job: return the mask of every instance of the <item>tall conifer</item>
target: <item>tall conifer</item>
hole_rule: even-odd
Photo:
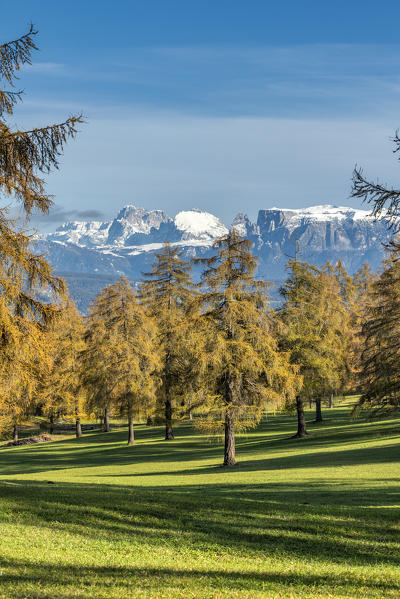
[[[28,355],[36,347],[43,327],[60,312],[57,303],[42,302],[37,294],[38,288],[44,288],[56,295],[64,294],[65,289],[63,281],[54,275],[50,266],[43,257],[34,253],[31,248],[31,234],[10,218],[7,208],[4,204],[0,210],[0,388],[9,387],[11,381],[18,381],[25,387],[31,388],[34,382],[31,366],[33,362]],[[31,63],[32,52],[36,49],[34,38],[37,33],[32,26],[29,31],[18,39],[0,45],[0,194],[7,203],[15,200],[21,204],[27,221],[33,211],[47,213],[52,203],[50,196],[46,193],[43,176],[53,168],[57,168],[59,157],[68,138],[75,137],[77,125],[82,121],[81,116],[73,116],[59,124],[36,128],[26,131],[15,129],[9,123],[16,104],[22,99],[22,92],[15,87],[18,73],[23,66]]]
[[[208,352],[209,361],[205,388],[208,392],[208,417],[202,420],[204,424],[223,428],[225,440],[224,449],[224,466],[235,466],[235,431],[246,429],[257,424],[268,404],[278,406],[284,403],[288,396],[293,397],[299,383],[295,367],[291,367],[285,353],[279,353],[272,313],[267,307],[264,283],[256,280],[254,276],[257,262],[251,251],[251,243],[233,230],[227,235],[214,243],[216,253],[214,257],[202,260],[205,266],[203,281],[205,290],[203,295],[204,317],[211,327]]]
[[[113,406],[128,416],[128,444],[132,445],[134,441],[134,417],[150,416],[154,408],[158,377],[159,360],[157,344],[157,330],[153,319],[147,315],[144,308],[138,301],[127,279],[123,278],[118,282],[104,289],[95,300],[91,308],[86,335],[86,348],[82,355],[83,380],[88,388],[94,404],[98,403],[102,410]]]
[[[12,129],[8,123],[9,118],[13,113],[15,105],[22,99],[22,92],[15,88],[18,73],[23,65],[31,63],[32,51],[36,49],[34,38],[37,32],[31,27],[29,31],[19,39],[0,45],[0,81],[2,85],[0,91],[0,194],[11,199],[15,199],[21,203],[28,219],[33,210],[46,213],[52,204],[51,198],[46,193],[42,174],[58,167],[59,157],[68,138],[75,136],[77,124],[83,120],[78,116],[69,117],[64,123],[24,131]],[[16,223],[9,219],[6,207],[0,207],[0,288],[2,299],[0,329],[3,344],[13,339],[15,328],[14,316],[16,313],[27,320],[41,323],[50,318],[57,310],[57,306],[39,301],[34,290],[41,286],[47,286],[59,294],[64,290],[63,281],[53,275],[52,270],[44,258],[33,253],[30,249],[31,238],[29,234],[16,228]]]
[[[193,296],[193,287],[190,275],[190,264],[184,260],[180,250],[169,243],[165,243],[161,251],[157,253],[150,272],[144,273],[145,279],[141,285],[140,296],[149,313],[157,321],[159,340],[159,345],[161,360],[161,382],[160,397],[165,419],[165,440],[174,440],[173,425],[174,416],[183,400],[182,394],[182,383],[185,370],[182,366],[182,358],[186,354],[185,341],[185,335],[190,329],[189,313],[192,306]]]
[[[347,364],[346,357],[348,349],[346,333],[348,316],[341,293],[339,281],[329,264],[324,271],[297,259],[288,261],[289,276],[281,290],[285,302],[280,311],[285,327],[282,346],[291,352],[291,360],[300,366],[300,371],[303,377],[303,388],[296,400],[296,408],[298,420],[298,428],[296,436],[301,437],[307,435],[303,405],[303,398],[309,399],[314,398],[316,402],[316,421],[322,421],[321,401],[339,388],[346,374]]]
[[[361,378],[363,392],[354,413],[364,409],[369,411],[374,415],[386,414],[400,409],[400,265],[399,254],[398,250],[391,252],[385,263],[385,267],[380,277],[373,284],[364,315],[363,333],[364,347],[361,357]]]
[[[86,411],[86,398],[81,379],[80,357],[84,347],[84,327],[83,320],[74,304],[70,300],[64,306],[60,317],[55,323],[52,340],[53,350],[52,364],[48,377],[46,395],[47,399],[46,410],[51,420],[54,416],[68,416],[75,419],[76,436],[81,438],[82,434],[81,420]]]
[[[25,335],[23,339],[22,332],[16,344],[8,344],[3,354],[8,353],[8,357],[0,363],[0,430],[8,433],[12,428],[14,442],[18,442],[18,435],[20,426],[33,415],[37,402],[37,394],[40,387],[43,375],[48,372],[49,357],[48,336],[33,325],[25,330]]]

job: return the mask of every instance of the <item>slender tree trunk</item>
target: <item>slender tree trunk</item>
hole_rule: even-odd
[[[315,422],[322,422],[323,420],[322,416],[321,403],[321,399],[316,399],[316,418]]]
[[[310,397],[309,404],[310,409],[314,408],[313,407],[313,399],[311,398]]]
[[[189,401],[189,419],[191,420],[193,419],[192,408],[192,399],[190,396]]]
[[[228,409],[225,416],[225,438],[224,455],[224,459],[223,466],[230,467],[236,465],[235,454],[235,440],[234,421]]]
[[[331,394],[329,402],[329,408],[333,408],[334,407],[334,403],[333,394]]]
[[[18,443],[18,435],[19,431],[18,428],[18,424],[15,423],[13,427],[13,443],[16,444]]]
[[[174,440],[174,437],[172,425],[172,405],[170,399],[167,399],[165,403],[165,413],[166,429],[165,440]]]
[[[152,426],[153,422],[151,417],[149,416],[148,415],[146,422],[146,426]]]
[[[297,433],[293,436],[296,437],[304,437],[308,434],[306,428],[305,418],[302,398],[298,395],[296,398],[296,405],[298,425]]]
[[[110,426],[109,413],[109,409],[107,405],[104,410],[104,416],[103,431],[106,432],[110,432]]]
[[[172,425],[172,414],[171,391],[171,370],[170,366],[171,360],[171,332],[169,332],[167,338],[167,342],[166,346],[167,348],[165,366],[165,395],[166,399],[165,404],[165,421],[166,425],[165,440],[174,440],[174,437]]]
[[[79,438],[83,436],[82,431],[81,422],[80,417],[77,417],[76,420],[76,438]]]
[[[128,445],[131,446],[134,444],[134,430],[133,415],[131,410],[129,410],[128,413]]]
[[[51,413],[49,419],[49,424],[50,424],[49,428],[49,432],[50,434],[54,434],[54,415],[55,414]]]

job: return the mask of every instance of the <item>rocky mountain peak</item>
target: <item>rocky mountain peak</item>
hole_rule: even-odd
[[[46,252],[57,272],[68,273],[67,280],[71,280],[72,273],[86,273],[96,277],[124,275],[135,282],[140,280],[143,272],[148,270],[163,242],[168,241],[180,247],[187,258],[211,255],[214,240],[228,232],[227,226],[215,215],[196,209],[180,211],[172,220],[163,210],[148,210],[134,206],[125,206],[111,222],[74,222],[63,225],[54,233],[42,236],[37,245],[39,251]],[[285,266],[289,257],[294,255],[297,242],[300,259],[322,266],[327,260],[335,264],[339,258],[350,273],[355,272],[366,260],[374,270],[379,269],[384,253],[383,243],[387,243],[392,235],[384,222],[377,222],[370,216],[368,211],[329,205],[295,209],[274,208],[259,210],[257,223],[253,223],[245,213],[238,213],[232,224],[239,233],[251,241],[258,260],[257,276],[265,280],[281,282],[285,276]],[[195,278],[199,276],[195,266],[193,273]]]

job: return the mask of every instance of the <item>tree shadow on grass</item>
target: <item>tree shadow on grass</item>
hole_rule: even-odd
[[[339,484],[270,483],[246,485],[236,484],[187,486],[170,489],[163,487],[135,487],[119,485],[61,484],[49,486],[43,483],[12,480],[10,485],[0,483],[0,496],[26,523],[64,534],[67,529],[72,534],[95,540],[104,535],[117,541],[128,540],[144,543],[156,550],[164,543],[175,544],[178,552],[186,546],[194,547],[215,546],[227,553],[238,551],[251,557],[268,554],[277,557],[288,554],[300,560],[320,560],[351,565],[400,565],[400,537],[398,529],[399,510],[390,506],[400,503],[399,485],[386,486],[383,495],[382,488],[365,485],[357,489],[357,481],[346,480],[347,489]],[[8,512],[0,519],[12,521],[12,512]]]
[[[138,586],[144,591],[153,591],[156,597],[161,590],[164,596],[167,589],[172,592],[197,590],[200,597],[211,596],[204,593],[243,591],[256,592],[279,588],[288,592],[301,591],[306,589],[323,590],[330,595],[333,588],[341,598],[345,593],[354,592],[358,594],[364,589],[366,594],[371,590],[380,592],[386,596],[400,590],[400,586],[391,580],[358,580],[352,576],[344,574],[340,576],[315,574],[261,572],[249,570],[244,572],[222,569],[206,570],[198,569],[134,567],[135,566],[113,567],[57,565],[56,571],[52,563],[32,563],[27,560],[20,560],[12,566],[18,573],[9,572],[6,566],[2,578],[2,583],[15,590],[27,583],[31,586],[36,584],[40,590],[40,599],[46,599],[55,596],[46,593],[46,584],[52,588],[49,593],[54,593],[54,585],[63,590],[57,594],[58,599],[68,599],[87,596],[87,592],[93,590],[93,583],[98,589],[101,597],[107,596],[104,592],[110,588],[123,593],[122,597],[130,597],[130,591]],[[27,599],[38,598],[36,591],[24,591],[23,596]]]
[[[0,474],[6,476],[72,468],[79,468],[153,464],[152,472],[140,476],[178,474],[187,475],[215,473],[215,466],[190,469],[174,469],[175,466],[190,461],[214,461],[222,457],[222,449],[219,439],[210,443],[208,439],[195,433],[191,424],[187,423],[178,428],[176,441],[166,443],[162,438],[163,429],[142,426],[137,429],[138,443],[132,447],[126,446],[126,430],[121,430],[109,433],[87,434],[83,438],[33,446],[0,450]],[[363,463],[381,463],[398,460],[396,446],[341,449],[356,442],[368,441],[381,436],[399,438],[400,430],[390,421],[371,424],[349,422],[348,418],[339,413],[324,427],[316,427],[315,432],[304,440],[287,439],[286,435],[292,431],[292,419],[288,417],[270,418],[249,434],[238,438],[237,449],[239,464],[237,468],[242,471],[271,470],[303,467],[331,467]],[[171,464],[172,468],[157,470],[156,463]],[[283,457],[274,454],[288,453]],[[331,451],[320,451],[326,447]]]
[[[238,462],[234,468],[222,468],[221,464],[211,465],[199,465],[194,468],[177,468],[157,470],[152,470],[148,472],[139,472],[133,471],[129,473],[106,474],[107,479],[128,477],[133,479],[160,476],[172,477],[179,476],[199,476],[214,475],[219,472],[233,473],[278,471],[280,470],[316,468],[335,468],[345,466],[354,466],[362,464],[381,464],[399,461],[400,445],[399,441],[379,447],[358,447],[341,451],[320,451],[317,445],[314,452],[311,445],[307,447],[308,452],[296,453],[294,450],[292,455],[282,455],[263,458],[254,457],[254,453],[245,450],[241,451],[238,457]],[[209,452],[208,457],[215,457],[221,453],[214,450]],[[173,465],[180,464],[180,460]]]

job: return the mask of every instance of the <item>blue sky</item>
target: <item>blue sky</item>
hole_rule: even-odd
[[[10,122],[21,127],[57,121],[74,112],[83,112],[87,121],[78,137],[66,150],[61,170],[48,177],[48,192],[55,194],[56,206],[46,223],[52,228],[67,218],[110,218],[126,203],[152,208],[163,208],[172,215],[181,209],[195,207],[212,211],[229,223],[238,211],[245,211],[254,219],[260,207],[297,207],[327,203],[357,206],[349,197],[351,172],[355,163],[361,164],[370,176],[396,185],[400,178],[400,166],[391,151],[390,137],[400,125],[400,46],[398,38],[400,3],[368,1],[329,2],[303,1],[217,0],[72,2],[21,1],[1,15],[0,40],[15,39],[32,21],[40,31],[34,65],[23,70],[20,83],[26,92],[25,102],[16,111]]]

